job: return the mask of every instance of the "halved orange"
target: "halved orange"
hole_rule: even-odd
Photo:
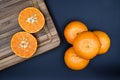
[[[90,61],[91,60],[87,60],[78,56],[74,50],[72,46],[71,48],[67,49],[66,53],[65,51],[64,59],[65,63],[67,66],[68,67],[73,70],[81,70],[85,68],[86,66],[87,68],[87,66]]]
[[[73,45],[73,47],[78,56],[79,56],[85,59],[91,59],[95,57],[98,53],[101,45],[98,37],[92,32],[88,31],[83,31],[85,32],[81,32],[75,39]]]
[[[98,53],[99,54],[104,54],[109,50],[110,46],[110,38],[107,33],[104,33],[106,32],[95,30],[97,31],[93,31],[98,37],[100,39],[101,47]]]
[[[87,26],[83,23],[79,21],[71,21],[68,25],[67,23],[67,27],[66,25],[64,32],[64,35],[68,43],[73,44],[73,42],[75,38],[79,33],[84,31],[88,31]]]
[[[41,11],[34,7],[30,7],[23,9],[20,13],[18,18],[18,22],[21,28],[27,32],[31,33],[35,33],[41,30],[43,27],[45,23],[45,20],[43,15]]]
[[[29,58],[36,52],[37,48],[37,41],[35,37],[31,34],[27,32],[18,32],[12,36],[11,43],[11,48],[14,53],[18,56],[22,57],[23,58]]]

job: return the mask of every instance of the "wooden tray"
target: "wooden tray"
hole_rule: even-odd
[[[23,30],[19,27],[17,19],[18,17],[19,12],[23,9],[27,7],[33,6],[39,9],[40,10],[41,10],[45,17],[46,23],[43,29],[39,32],[35,34],[32,34],[37,38],[38,42],[38,49],[34,56],[36,56],[43,53],[56,47],[60,44],[60,40],[56,30],[53,22],[47,8],[45,3],[44,0],[0,0],[0,70],[2,70],[6,68],[21,62],[27,59],[24,59],[15,55],[12,51],[10,47],[10,42],[12,35],[19,31]]]

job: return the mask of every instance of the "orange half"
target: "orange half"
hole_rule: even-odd
[[[18,56],[22,57],[23,58],[29,58],[36,52],[37,46],[37,41],[35,37],[29,33],[25,32],[18,32],[12,36],[11,43],[11,48],[14,53]]]
[[[21,28],[27,32],[30,33],[35,33],[41,30],[43,27],[45,23],[45,20],[43,15],[41,11],[36,8],[32,7],[30,7],[23,9],[20,13],[18,18],[18,22]]]

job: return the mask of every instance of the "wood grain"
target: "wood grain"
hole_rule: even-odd
[[[29,7],[33,6],[39,9],[44,15],[46,22],[46,23],[43,29],[37,33],[36,34],[32,34],[37,38],[38,42],[38,47],[37,51],[33,57],[41,54],[56,47],[60,44],[60,40],[57,32],[53,21],[51,17],[44,1],[45,0],[1,0],[0,3],[0,70],[2,70],[16,64],[21,62],[27,60],[27,59],[22,58],[15,55],[12,51],[10,47],[10,42],[12,35],[19,31],[23,31],[22,30],[19,25],[17,20],[19,12],[23,9],[27,7]]]

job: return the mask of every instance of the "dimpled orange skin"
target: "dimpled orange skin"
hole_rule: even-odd
[[[110,37],[106,34],[108,33],[104,33],[106,32],[95,30],[97,31],[93,31],[98,37],[100,39],[101,47],[98,53],[99,54],[104,54],[109,50],[110,46]]]
[[[22,10],[21,11],[18,18],[18,22],[21,28],[27,32],[30,33],[35,33],[41,30],[43,27],[45,23],[45,20],[43,15],[41,11],[34,7],[28,7]]]
[[[73,21],[71,22],[66,26],[64,31],[64,35],[68,43],[73,44],[73,42],[75,38],[79,33],[84,31],[88,31],[88,30],[85,24],[79,21]]]
[[[29,33],[25,32],[18,32],[12,36],[11,43],[11,48],[14,53],[18,56],[24,58],[29,58],[36,52],[37,48],[37,41],[35,37]]]
[[[77,54],[78,55],[81,57],[85,59],[91,59],[95,57],[97,55],[101,45],[99,39],[98,38],[93,32],[89,31],[84,31],[86,32],[81,32],[75,39],[73,45],[73,47],[75,51]]]
[[[67,49],[66,53],[65,51],[64,59],[66,66],[73,70],[81,70],[85,68],[86,66],[87,68],[87,66],[90,61],[91,60],[87,60],[80,57],[76,54],[72,46],[71,48]]]

